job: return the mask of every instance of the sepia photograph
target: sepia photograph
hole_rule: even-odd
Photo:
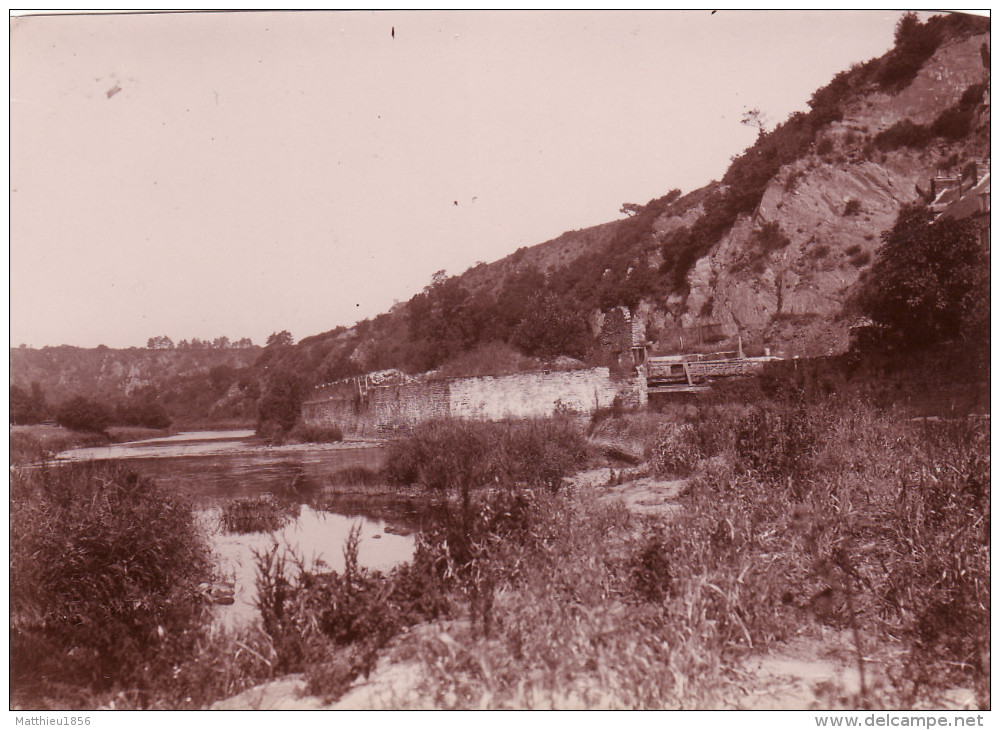
[[[17,724],[91,725],[165,717],[177,722],[226,722],[232,712],[300,710],[306,724],[340,722],[324,711],[659,710],[649,721],[695,727],[708,711],[737,711],[775,726],[876,725],[979,727],[991,706],[990,253],[990,11],[706,10],[639,11],[12,11],[9,16],[9,709]]]

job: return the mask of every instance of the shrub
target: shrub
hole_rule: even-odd
[[[220,524],[224,531],[239,534],[259,532],[272,532],[281,528],[289,521],[298,517],[299,504],[282,504],[269,494],[259,497],[250,497],[237,499],[224,506],[220,518]]]
[[[492,457],[495,464],[496,478],[506,485],[533,488],[543,487],[556,492],[561,485],[563,478],[584,463],[587,457],[586,443],[580,430],[567,419],[535,419],[509,425],[501,429]]]
[[[343,441],[343,432],[339,426],[322,426],[302,424],[301,422],[296,424],[289,434],[289,437],[294,440],[305,443],[331,443]]]
[[[137,426],[156,429],[164,429],[170,426],[171,420],[164,407],[154,396],[140,396],[131,398],[125,401],[118,403],[115,409],[113,420],[117,425],[132,426]]]
[[[82,396],[76,396],[59,407],[56,416],[57,423],[66,428],[77,431],[86,432],[105,433],[112,420],[110,411],[102,404],[88,399]]]
[[[989,300],[988,263],[970,222],[947,219],[934,220],[930,211],[924,207],[909,206],[902,209],[893,228],[882,234],[883,243],[868,276],[862,283],[857,299],[861,312],[900,337],[904,346],[912,349],[936,343],[947,337],[963,337],[972,342],[982,342],[987,335],[987,304]]]
[[[106,433],[84,432],[71,432],[60,428],[43,426],[29,429],[10,429],[10,461],[12,465],[22,465],[48,459],[63,451],[73,448],[83,448],[107,445],[110,437]]]
[[[678,424],[670,422],[661,426],[654,446],[653,457],[653,467],[660,474],[675,476],[687,476],[703,456],[697,445],[694,427],[689,424]]]
[[[562,355],[579,358],[585,355],[591,344],[591,337],[584,317],[568,300],[561,299],[550,292],[543,292],[535,296],[528,311],[513,332],[513,341],[524,353],[544,358],[552,358]]]
[[[48,409],[44,394],[37,382],[32,382],[30,395],[15,385],[10,385],[10,398],[9,402],[11,423],[21,425],[41,423],[46,416]]]
[[[933,22],[921,23],[915,13],[909,12],[902,17],[896,27],[894,49],[884,58],[877,80],[883,88],[899,91],[911,82],[927,60],[934,54],[942,40],[940,24]]]
[[[897,122],[887,129],[878,133],[873,141],[875,145],[881,152],[887,152],[903,147],[908,147],[920,150],[925,149],[933,138],[933,134],[929,128],[923,125],[916,124],[907,118]]]
[[[779,223],[772,221],[763,225],[759,230],[755,232],[755,239],[758,246],[761,250],[769,253],[787,247],[790,243],[790,239],[782,230]]]
[[[258,434],[263,436],[265,432],[287,434],[294,426],[299,419],[306,388],[304,381],[295,373],[287,370],[277,369],[269,375],[258,404]]]
[[[346,485],[373,486],[384,484],[386,480],[381,471],[374,470],[361,466],[354,466],[339,470],[329,477],[329,483],[333,485]]]
[[[661,603],[670,595],[672,584],[669,561],[667,557],[667,546],[662,530],[654,530],[647,533],[643,541],[634,552],[629,560],[634,591],[644,600],[651,603]]]
[[[563,476],[586,459],[586,447],[582,432],[566,419],[535,419],[519,422],[503,423],[457,420],[430,421],[416,427],[411,435],[390,444],[383,473],[390,483],[402,485],[418,484],[430,490],[459,493],[465,501],[473,488],[499,483],[509,487],[519,486],[558,488]]]
[[[864,267],[870,263],[872,259],[872,254],[868,251],[858,249],[858,251],[850,255],[849,256],[849,262],[854,266],[858,268]]]
[[[205,607],[195,587],[209,575],[208,552],[189,505],[161,493],[153,482],[120,465],[101,463],[12,472],[10,562],[12,689],[27,696],[81,692],[70,704],[76,706],[87,693],[110,689],[150,690],[168,676],[177,657],[184,656],[198,636]]]
[[[801,408],[791,404],[777,406],[755,407],[737,423],[735,434],[735,447],[738,465],[741,470],[754,472],[764,480],[800,479],[809,467],[816,444],[816,435],[808,417]]]
[[[460,354],[443,363],[439,371],[443,377],[470,377],[488,375],[498,375],[537,370],[544,367],[539,361],[524,355],[511,345],[504,342],[494,341],[478,345],[475,349]]]
[[[861,210],[861,202],[855,198],[851,198],[846,202],[843,213],[843,216],[847,217],[857,215]]]
[[[305,670],[310,692],[331,701],[337,699],[359,675],[367,676],[375,664],[377,652],[406,625],[437,617],[447,609],[441,595],[441,581],[428,564],[426,542],[419,539],[414,561],[386,574],[361,567],[358,561],[360,528],[353,528],[344,544],[345,567],[343,572],[321,572],[305,565],[300,557],[279,552],[278,545],[255,555],[257,570],[258,605],[263,629],[270,639],[278,670],[284,673]]]
[[[784,188],[785,192],[791,193],[797,188],[798,184],[804,176],[804,173],[800,170],[796,170],[788,174],[785,181]]]
[[[968,136],[972,128],[973,116],[971,112],[954,107],[950,107],[941,112],[932,124],[931,131],[935,136],[944,138],[953,141],[961,140]]]
[[[830,248],[828,244],[822,243],[809,249],[809,256],[814,259],[820,259],[826,257],[830,252]]]

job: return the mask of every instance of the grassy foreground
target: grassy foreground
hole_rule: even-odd
[[[770,388],[760,384],[715,392],[709,399],[650,413],[605,412],[589,426],[590,435],[646,453],[647,462],[625,474],[687,479],[673,515],[639,515],[563,479],[577,469],[607,463],[574,422],[559,419],[516,424],[430,423],[392,446],[382,481],[417,486],[438,504],[438,520],[420,534],[413,561],[387,574],[358,565],[356,536],[345,545],[346,570],[330,573],[273,550],[258,556],[261,625],[239,636],[209,633],[201,607],[172,591],[205,578],[207,567],[182,506],[156,496],[155,486],[126,473],[26,472],[12,488],[12,696],[25,707],[199,707],[271,678],[302,672],[310,692],[332,702],[384,660],[412,664],[421,682],[397,704],[448,708],[581,707],[730,707],[736,688],[749,681],[742,661],[792,638],[834,632],[846,637],[862,677],[859,693],[830,698],[826,707],[936,707],[951,687],[973,688],[980,706],[989,708],[989,578],[990,465],[988,417],[947,413],[948,419],[918,418],[889,399],[873,399],[837,380],[835,389],[789,379],[790,387]],[[173,554],[169,577],[146,567],[115,568],[133,552],[114,549],[120,540]],[[135,637],[114,649],[89,637],[111,635],[58,622],[85,585],[88,625]],[[36,654],[34,642],[60,659],[36,669],[18,657]],[[58,570],[66,554],[78,556],[72,570]]]

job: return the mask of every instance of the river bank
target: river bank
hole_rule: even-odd
[[[412,559],[385,572],[360,565],[361,534],[343,541],[343,570],[287,571],[290,562],[276,550],[259,563],[260,625],[250,630],[219,633],[144,699],[153,706],[262,706],[281,684],[275,702],[337,707],[525,708],[530,707],[742,708],[769,707],[836,709],[985,707],[989,706],[989,420],[956,416],[945,422],[914,421],[910,412],[846,396],[772,397],[743,391],[734,400],[707,399],[653,412],[624,412],[592,421],[585,433],[571,420],[495,424],[451,421],[429,423],[390,446],[377,473],[361,468],[329,493],[360,501],[392,500],[403,484],[413,500],[441,507],[440,514],[421,528]],[[324,498],[300,466],[289,493]],[[113,706],[135,706],[127,695]],[[95,705],[112,706],[106,694]]]
[[[870,707],[894,706],[892,669],[906,659],[899,644],[871,645],[866,656],[867,672],[863,682],[858,670],[855,640],[849,629],[831,625],[816,614],[799,616],[800,625],[781,640],[754,646],[749,636],[741,651],[725,651],[722,657],[701,657],[697,664],[716,676],[690,675],[670,701],[650,705],[651,697],[638,698],[625,688],[641,680],[630,671],[649,671],[653,667],[643,661],[643,631],[628,633],[622,612],[635,611],[637,606],[618,601],[606,614],[591,601],[570,612],[574,619],[557,633],[544,632],[550,660],[572,643],[581,621],[607,644],[594,665],[560,666],[560,672],[528,672],[518,678],[512,692],[504,693],[499,685],[516,679],[504,664],[503,630],[489,636],[475,617],[441,619],[404,629],[382,652],[368,675],[359,678],[338,697],[325,696],[307,674],[296,673],[256,686],[210,706],[214,710],[262,710],[625,709],[654,706],[660,709],[802,710],[856,707],[863,692]],[[645,536],[680,516],[688,480],[638,476],[605,467],[578,472],[568,482],[565,496],[578,518],[581,511],[614,516],[620,530],[604,533],[607,553],[625,561]],[[970,710],[981,706],[972,687],[952,686],[913,701],[911,709]],[[508,607],[523,612],[532,597],[507,594],[497,597],[496,622]],[[607,650],[623,641],[631,654],[621,655]],[[675,683],[679,677],[661,675],[653,682]],[[539,619],[536,607],[524,619]],[[635,472],[647,472],[650,466],[644,463]],[[460,667],[458,678],[448,671]],[[706,576],[704,585],[716,589]]]

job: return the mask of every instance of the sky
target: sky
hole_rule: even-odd
[[[288,329],[296,340],[377,315],[418,292],[442,269],[452,275],[570,231],[619,218],[622,202],[644,203],[677,187],[686,193],[722,176],[731,158],[753,143],[757,131],[739,124],[745,110],[759,108],[772,125],[807,107],[809,96],[838,72],[889,50],[900,11],[698,11],[618,12],[331,12],[120,14],[17,17],[10,21],[10,344],[143,347],[149,337],[250,339],[262,345],[270,333]]]

